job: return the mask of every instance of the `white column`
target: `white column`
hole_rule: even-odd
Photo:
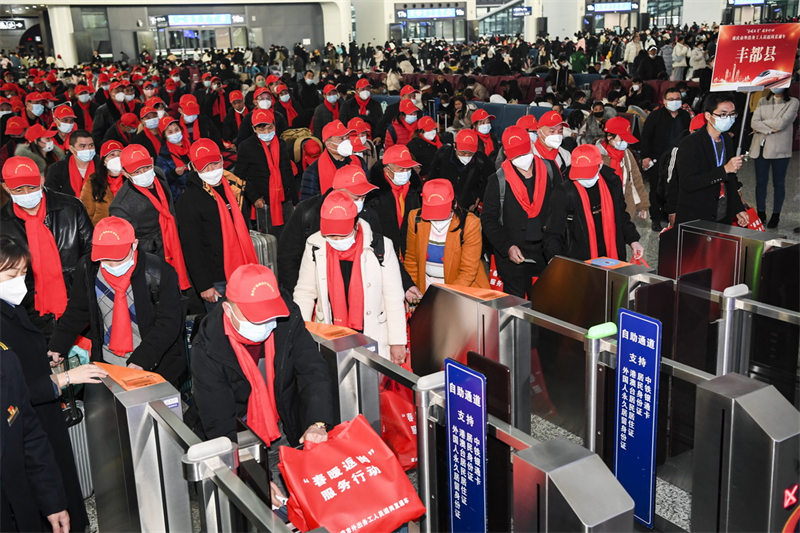
[[[538,18],[543,16],[542,11],[543,7],[542,4],[542,0],[525,0],[524,5],[532,7],[532,14],[525,17],[524,26],[524,39],[528,42],[535,42],[537,37],[536,32],[536,22]]]
[[[350,5],[349,1],[335,0],[321,3],[323,17],[324,31],[324,38],[326,42],[330,42],[336,45],[342,43],[346,44],[350,42],[351,33],[350,28],[351,28]]]
[[[60,55],[67,67],[72,67],[78,63],[77,53],[73,33],[74,32],[70,6],[48,6],[48,12],[54,57]]]
[[[389,24],[394,21],[394,3],[390,1],[378,0],[353,0],[353,6],[355,7],[356,21],[356,32],[358,44],[371,42],[373,46],[379,45],[382,46],[389,39]]]
[[[700,24],[705,23],[720,22],[726,5],[725,0],[685,0],[683,5],[682,16],[682,24],[685,23],[691,26],[694,21]]]
[[[580,22],[584,9],[584,0],[542,0],[543,10],[543,16],[547,17],[548,27],[548,33],[553,40],[556,37],[563,40],[563,38],[568,36],[572,38],[574,33],[580,28]]]

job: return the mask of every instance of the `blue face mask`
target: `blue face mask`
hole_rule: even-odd
[[[79,150],[76,152],[76,156],[80,161],[85,162],[89,162],[95,157],[96,153],[95,149],[90,149],[86,150]]]
[[[44,105],[40,104],[33,104],[32,107],[32,113],[36,116],[41,116],[44,111]]]
[[[720,117],[714,116],[713,126],[719,131],[723,133],[727,131],[733,126],[735,119],[734,117]]]
[[[115,277],[119,277],[125,274],[134,264],[134,260],[132,256],[129,259],[119,265],[113,267],[105,263],[101,262],[101,267],[111,275]]]
[[[259,139],[260,140],[264,142],[269,142],[274,138],[275,134],[274,130],[273,132],[265,133],[261,133],[257,134],[257,135]]]

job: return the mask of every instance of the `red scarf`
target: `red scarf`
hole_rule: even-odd
[[[427,139],[424,135],[419,136],[428,143],[436,147],[437,148],[441,148],[442,144],[442,143],[438,135],[439,134],[437,134],[432,141]]]
[[[297,111],[294,108],[291,99],[287,103],[281,102],[280,103],[281,106],[285,111],[287,118],[288,125],[291,127],[293,124],[293,122],[298,115]]]
[[[111,352],[120,357],[123,357],[134,350],[133,343],[130,311],[127,302],[127,290],[130,285],[132,275],[135,269],[138,258],[138,251],[134,251],[134,265],[120,277],[114,276],[104,269],[102,273],[105,280],[114,292],[112,322],[108,347]]]
[[[284,223],[283,210],[282,205],[285,199],[285,192],[283,187],[282,178],[280,167],[280,162],[279,141],[274,138],[269,144],[263,141],[260,141],[266,157],[270,174],[268,184],[268,188],[271,222],[272,226],[282,226]]]
[[[235,269],[244,264],[257,264],[258,260],[243,216],[233,193],[227,180],[223,177],[221,182],[225,195],[224,201],[213,187],[209,187],[216,202],[221,223],[224,257],[224,266],[226,277],[228,279]],[[230,209],[226,206],[226,202],[230,205]]]
[[[78,100],[78,105],[81,109],[83,113],[84,127],[85,130],[90,131],[92,130],[93,122],[93,118],[90,111],[91,102],[87,102],[86,104],[80,103]]]
[[[616,244],[616,231],[615,214],[613,200],[607,185],[602,177],[598,180],[601,202],[601,211],[603,231],[603,235],[606,251],[606,256],[615,259],[619,259]],[[597,239],[595,222],[586,188],[575,181],[574,184],[578,191],[587,225],[588,234],[590,249],[590,260],[598,257]]]
[[[604,139],[601,143],[603,147],[608,153],[610,160],[610,166],[615,172],[620,179],[624,186],[624,173],[622,167],[622,161],[625,155],[625,150],[618,150],[605,140]]]
[[[94,160],[90,161],[84,175],[81,175],[80,171],[77,166],[76,157],[75,155],[69,157],[68,165],[70,184],[76,197],[80,198],[81,192],[86,179],[95,172]]]
[[[320,190],[320,194],[324,194],[332,188],[332,183],[334,175],[337,170],[328,150],[324,149],[322,154],[318,160],[318,169]]]
[[[67,293],[63,276],[61,260],[54,236],[44,223],[46,212],[46,196],[43,195],[36,214],[30,215],[16,204],[13,205],[14,214],[24,222],[28,246],[31,257],[31,265],[34,274],[35,296],[35,309],[43,316],[52,312],[58,319],[63,313],[67,304]]]
[[[247,107],[244,107],[243,111],[241,113],[234,110],[234,114],[237,127],[238,129],[241,125],[242,117],[245,115],[249,114],[249,111]]]
[[[184,158],[188,157],[190,145],[187,134],[185,132],[180,144],[176,144],[166,141],[168,149],[171,155],[176,168],[186,166],[187,162]]]
[[[538,136],[534,142],[534,145],[538,154],[541,158],[549,160],[554,161],[558,154],[558,148],[552,149],[548,147],[542,143]]]
[[[385,178],[390,185],[392,193],[395,199],[397,220],[398,220],[398,227],[402,227],[402,225],[405,213],[405,202],[410,186],[410,182],[402,186],[397,185],[384,173]]]
[[[71,135],[71,131],[70,133],[66,134],[66,136],[63,143],[61,144],[60,144],[54,140],[55,145],[60,147],[65,152],[69,151],[69,147],[70,145],[69,140]],[[58,137],[58,136],[54,138],[55,139],[59,138]]]
[[[212,110],[212,115],[218,115],[220,122],[224,121],[227,115],[227,106],[224,91],[221,89],[217,91],[217,96],[216,100],[213,105]]]
[[[475,130],[477,137],[483,141],[484,145],[484,152],[488,157],[494,150],[494,143],[492,139],[491,134],[482,134],[476,130]]]
[[[331,105],[328,101],[326,97],[324,100],[324,104],[329,111],[333,114],[333,119],[331,120],[339,120],[339,106],[338,99],[335,105]]]
[[[123,176],[120,172],[120,175],[116,176],[107,175],[108,185],[113,195],[115,196],[123,184],[124,180]]]
[[[356,102],[359,108],[359,115],[362,116],[366,116],[367,114],[367,106],[370,100],[370,97],[365,100],[361,100],[361,99],[357,93],[355,97]]]
[[[157,157],[160,152],[161,145],[161,141],[159,137],[155,135],[148,129],[144,128],[144,132],[146,136],[150,141],[153,145],[156,156]]]
[[[534,174],[533,179],[535,179],[533,201],[529,201],[527,188],[515,170],[510,160],[506,160],[501,167],[504,171],[506,180],[516,200],[526,213],[529,219],[537,217],[541,210],[548,182],[547,171],[544,161],[540,158],[534,156]]]
[[[154,181],[156,196],[148,189],[131,184],[145,196],[149,199],[152,204],[157,210],[159,214],[159,223],[162,235],[165,260],[176,269],[178,276],[180,290],[186,290],[191,286],[187,272],[175,220],[169,208],[169,203],[160,181],[156,178]]]
[[[197,126],[192,128],[191,142],[198,141],[201,137],[198,123],[199,117],[191,124],[191,126]],[[179,123],[183,131],[183,139],[189,139],[188,126],[183,120],[180,120]]]
[[[223,327],[239,364],[251,388],[247,409],[247,424],[265,443],[269,443],[281,437],[278,423],[279,417],[276,405],[274,389],[274,360],[275,356],[274,333],[270,335],[264,343],[266,381],[258,368],[257,364],[243,344],[252,345],[257,344],[241,336],[235,329],[227,315],[223,312]]]
[[[122,130],[122,124],[118,122],[117,124],[117,128],[118,132],[119,133],[122,140],[123,145],[127,146],[131,141],[131,135],[130,135],[126,133]]]
[[[359,226],[356,231],[356,237],[355,244],[349,249],[343,252],[337,251],[326,243],[327,271],[329,294],[334,325],[347,327],[363,332],[364,304],[364,297],[361,266],[361,257],[363,250],[363,232]],[[345,299],[345,290],[343,277],[340,264],[340,260],[352,261],[352,270],[347,295]]]

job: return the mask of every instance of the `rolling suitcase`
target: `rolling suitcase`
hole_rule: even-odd
[[[251,230],[250,234],[259,263],[270,268],[277,277],[277,237],[273,235]]]
[[[85,413],[83,402],[79,400],[75,400],[75,410],[82,414],[76,418],[80,421],[67,427],[72,447],[75,464],[77,471],[83,499],[89,498],[93,491],[93,484],[90,465],[85,416],[82,415]]]

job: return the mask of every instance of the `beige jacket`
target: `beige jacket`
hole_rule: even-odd
[[[362,280],[364,295],[364,312],[363,333],[377,341],[380,356],[390,359],[389,345],[405,346],[407,342],[403,285],[400,272],[400,266],[391,241],[384,237],[384,257],[382,266],[371,248],[373,234],[369,224],[360,220],[359,225],[363,234],[363,251],[361,258]],[[293,298],[299,307],[304,320],[333,324],[332,312],[328,294],[327,275],[326,240],[319,231],[307,239]]]
[[[793,123],[797,117],[800,104],[798,99],[790,97],[788,101],[783,100],[779,102],[774,97],[760,99],[750,124],[753,130],[753,136],[749,152],[751,158],[756,158],[763,154],[764,159],[772,159],[791,158],[792,152]]]
[[[650,206],[648,192],[644,185],[642,175],[637,162],[630,149],[626,149],[625,154],[622,160],[623,180],[622,186],[625,199],[626,209],[632,220],[634,220],[637,212],[644,210],[648,210]],[[596,143],[599,148],[603,158],[603,164],[610,167],[610,157],[600,141]]]

